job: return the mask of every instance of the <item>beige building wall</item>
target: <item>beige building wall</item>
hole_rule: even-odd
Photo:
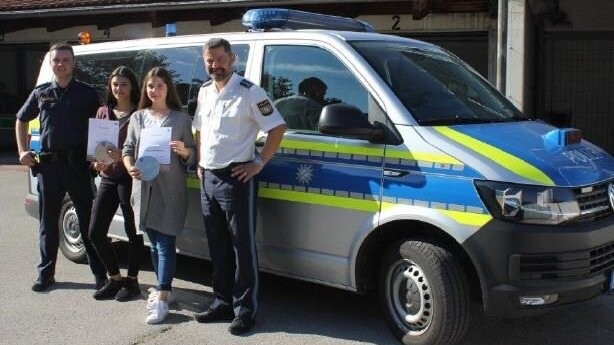
[[[506,85],[505,96],[512,101],[513,104],[525,113],[529,114],[533,111],[532,106],[532,95],[534,94],[533,75],[534,68],[533,59],[533,38],[534,26],[531,11],[528,4],[525,0],[510,0],[508,4],[508,26],[507,51],[506,58],[507,62],[506,69]]]

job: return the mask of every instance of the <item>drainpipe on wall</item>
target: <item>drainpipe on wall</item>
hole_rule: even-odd
[[[507,41],[508,4],[508,0],[498,0],[498,16],[497,39],[497,60],[496,83],[497,89],[504,95],[506,95],[506,75]]]

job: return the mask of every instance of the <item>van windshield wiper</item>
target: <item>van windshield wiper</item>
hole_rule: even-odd
[[[434,125],[443,125],[466,124],[477,124],[482,123],[503,122],[498,120],[478,118],[472,117],[465,117],[457,115],[453,117],[437,117],[418,120],[418,123],[421,125],[433,126]]]
[[[495,110],[489,107],[475,99],[468,96],[467,100],[473,104],[479,107],[490,115],[495,117],[499,119],[507,119],[507,116],[502,114]]]

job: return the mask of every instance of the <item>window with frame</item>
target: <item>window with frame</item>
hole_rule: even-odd
[[[202,83],[195,79],[195,71],[198,58],[201,54],[202,48],[199,46],[191,46],[187,47],[177,47],[144,51],[145,56],[146,55],[143,72],[143,77],[152,67],[163,67],[168,71],[172,78],[176,88],[178,96],[182,105],[182,111],[189,113],[190,95],[193,89],[198,90]]]
[[[209,75],[205,68],[201,47],[201,53],[196,61],[194,77],[193,79],[196,84],[198,84],[198,87],[191,89],[188,102],[188,113],[190,116],[194,116],[197,104],[198,93],[201,85],[205,82],[210,79]],[[245,76],[250,45],[246,44],[231,44],[231,48],[236,57],[233,67],[236,73],[241,76]]]
[[[322,108],[327,105],[341,102],[358,107],[367,117],[369,109],[369,96],[368,92],[341,61],[325,49],[313,46],[287,45],[270,45],[265,48],[264,63],[261,84],[286,121],[290,130],[297,130],[303,132],[317,132],[317,125]]]
[[[178,47],[159,49],[126,51],[100,54],[83,55],[77,57],[77,65],[75,71],[76,78],[94,86],[100,95],[102,100],[106,98],[106,89],[108,79],[113,70],[120,66],[127,66],[135,72],[139,83],[142,83],[143,78],[152,67],[163,67],[170,73],[176,88],[184,112],[188,112],[189,104],[189,96],[192,89],[198,90],[203,82],[195,78],[195,63],[201,54],[202,47],[197,46]]]
[[[74,72],[75,78],[93,86],[99,94],[102,100],[106,99],[107,85],[108,79],[113,70],[120,66],[127,66],[135,72],[140,83],[143,68],[144,58],[143,54],[139,51],[129,51],[98,54],[92,54],[76,56],[76,66]]]

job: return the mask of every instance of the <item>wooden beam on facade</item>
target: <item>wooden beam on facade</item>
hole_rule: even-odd
[[[163,10],[123,13],[119,11],[114,13],[96,14],[70,15],[53,17],[36,16],[31,18],[4,19],[0,25],[6,34],[12,32],[30,28],[44,27],[49,32],[56,31],[76,26],[95,25],[99,28],[106,29],[121,25],[146,22],[150,22],[153,27],[160,27],[169,22],[192,21],[208,20],[214,26],[239,18],[250,8],[241,6],[231,7],[204,7],[201,9],[188,11],[184,10]],[[355,18],[361,15],[381,15],[412,14],[416,20],[433,13],[490,12],[493,0],[403,0],[401,1],[371,2],[358,2],[354,3],[342,2],[332,2],[312,3],[285,7],[301,10]]]

